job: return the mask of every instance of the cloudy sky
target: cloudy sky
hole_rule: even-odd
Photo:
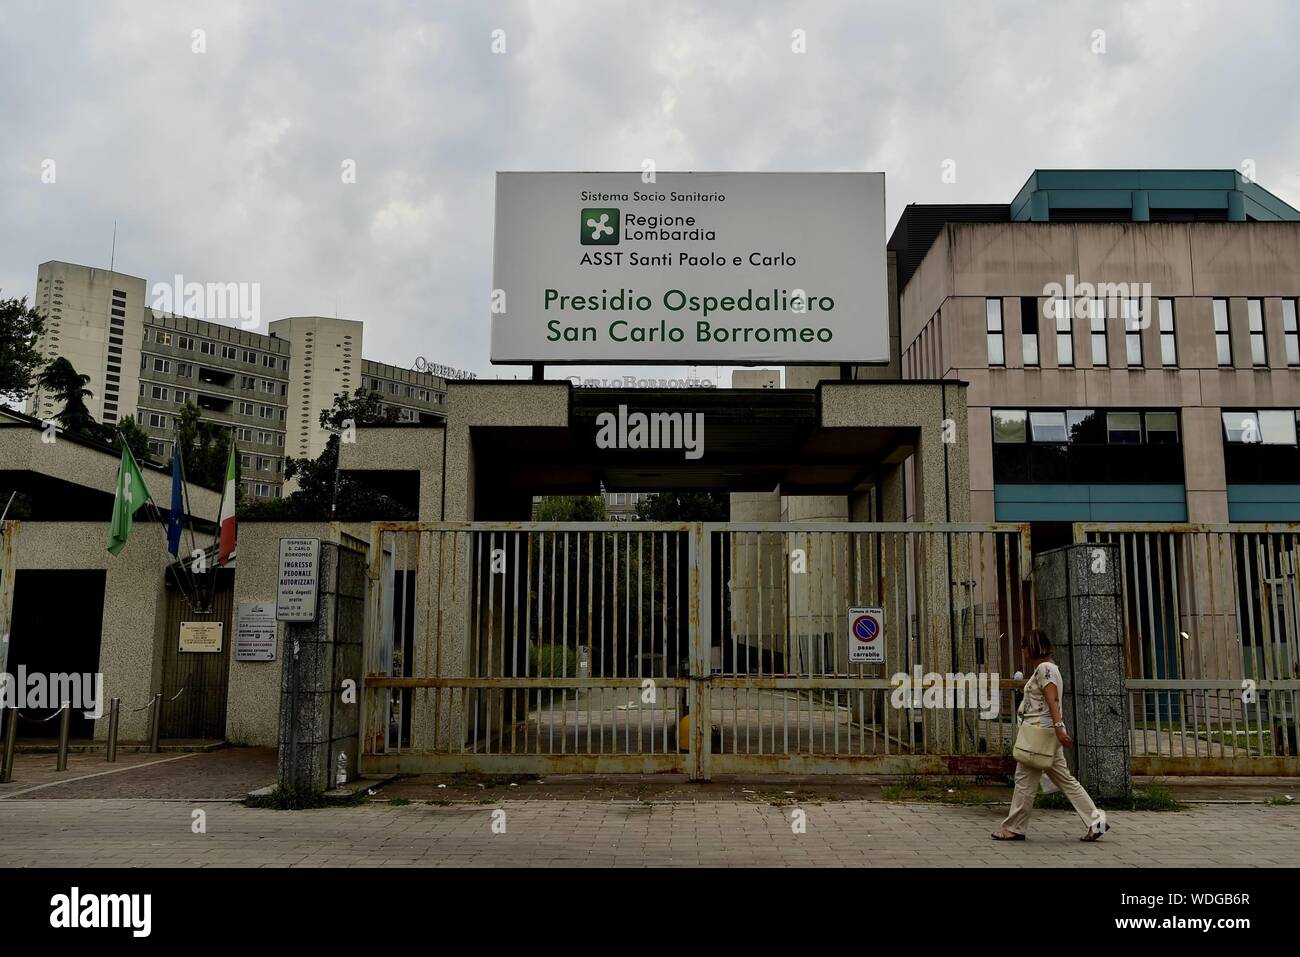
[[[487,363],[494,170],[639,169],[648,158],[661,170],[883,170],[887,175],[889,230],[907,202],[1006,202],[1035,167],[1235,167],[1253,159],[1259,184],[1300,206],[1300,114],[1293,107],[1300,80],[1300,7],[1285,0],[1244,5],[1195,0],[1123,0],[1119,2],[684,2],[314,2],[283,0],[37,2],[4,0],[0,43],[0,290],[31,296],[37,264],[50,258],[106,267],[117,220],[116,269],[151,280],[260,282],[263,319],[314,314],[365,320],[366,357],[408,366],[419,356],[489,375],[521,372]],[[355,160],[356,183],[342,183],[342,163]],[[806,35],[806,54],[791,52],[794,30]],[[506,52],[492,52],[494,30],[504,30]],[[55,183],[41,182],[45,161],[54,160]],[[941,179],[945,160],[955,161],[956,182]],[[206,52],[195,52],[195,30],[205,31]]]

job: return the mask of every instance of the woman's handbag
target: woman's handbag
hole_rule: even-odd
[[[1017,762],[1038,770],[1045,770],[1053,764],[1058,743],[1054,728],[1044,728],[1029,721],[1024,721],[1020,725],[1013,749],[1013,756]]]

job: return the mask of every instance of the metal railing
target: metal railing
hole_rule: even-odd
[[[1128,525],[1087,523],[1074,526],[1076,541],[1111,543],[1117,547],[1124,626],[1130,742],[1135,773],[1296,773],[1300,768],[1297,745],[1297,704],[1300,700],[1300,525]]]
[[[1018,525],[753,524],[611,523],[379,523],[372,532],[369,617],[360,752],[372,767],[433,768],[720,771],[800,767],[806,771],[919,767],[948,768],[955,754],[1003,767],[1011,745],[1016,636],[1033,618],[1027,531]],[[997,715],[891,703],[892,675],[916,671],[981,675],[994,682]],[[885,608],[887,663],[879,666],[849,662],[847,611],[860,606]]]

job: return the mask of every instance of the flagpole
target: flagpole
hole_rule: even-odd
[[[166,520],[162,517],[149,489],[148,482],[143,482],[146,498],[146,505],[154,519],[158,521],[164,534],[164,540],[168,545]],[[135,466],[137,472],[143,477],[143,474],[127,441],[125,435],[117,428],[116,433],[122,443],[124,454],[130,456],[132,462]],[[178,587],[184,595],[186,591],[185,583],[181,579],[180,574],[173,569],[172,573]],[[168,568],[172,568],[172,563],[168,563]],[[121,480],[119,475],[119,485]]]
[[[189,516],[188,529],[191,546],[191,564],[188,566],[191,580],[195,591],[196,599],[201,598],[201,593],[193,571],[193,553],[198,551],[194,533],[194,513],[188,492],[188,482],[183,461],[183,450],[177,440],[174,446],[176,450],[176,461],[180,469],[181,491],[184,511]],[[210,610],[213,605],[215,594],[215,572],[213,572],[213,581],[206,607]],[[205,554],[204,563],[204,575],[208,574]]]

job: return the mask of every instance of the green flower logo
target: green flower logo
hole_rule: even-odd
[[[582,208],[580,216],[580,240],[582,245],[618,245],[620,237],[620,214],[618,208]]]

